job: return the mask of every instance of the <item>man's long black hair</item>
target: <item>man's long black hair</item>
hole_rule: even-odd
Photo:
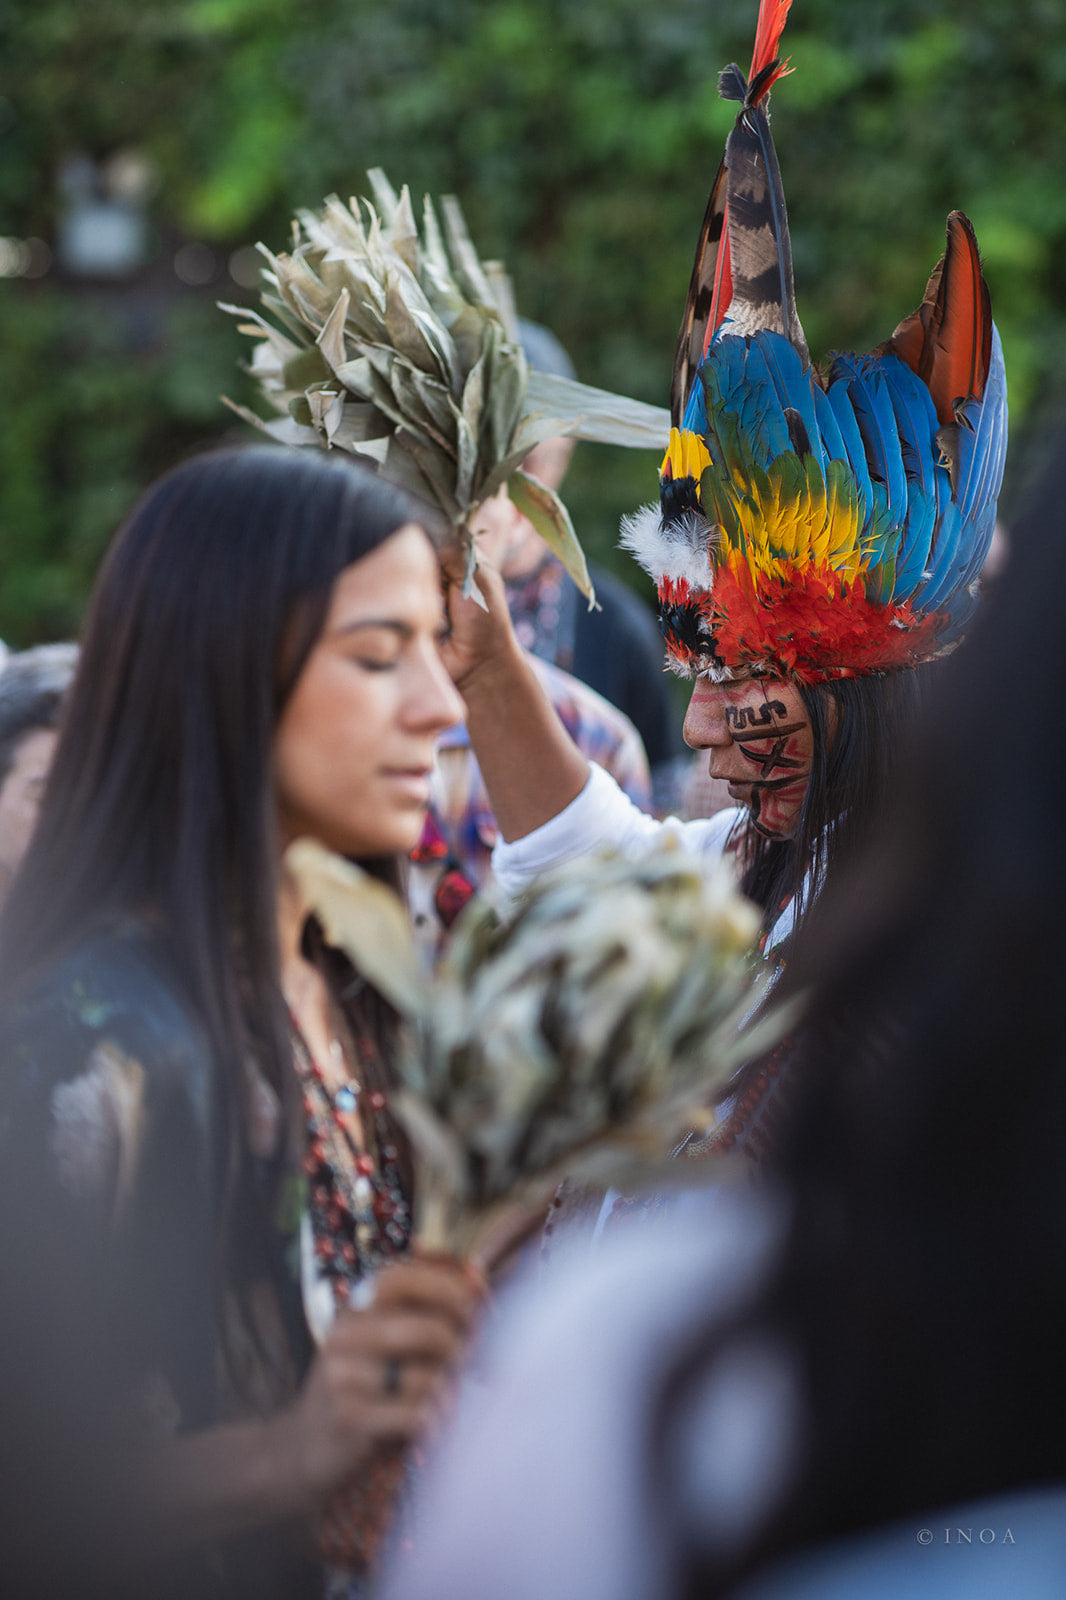
[[[765,838],[749,827],[743,847],[742,890],[763,909],[770,925],[783,904],[794,897],[798,914],[804,914],[834,863],[853,845],[866,839],[876,812],[889,793],[897,772],[900,746],[913,721],[927,668],[887,674],[835,679],[814,686],[800,685],[800,694],[811,723],[813,755],[810,777],[795,834],[787,840]]]

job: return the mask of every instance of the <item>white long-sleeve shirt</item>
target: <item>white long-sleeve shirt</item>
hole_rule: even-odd
[[[639,810],[603,769],[592,763],[589,780],[580,794],[561,812],[533,832],[511,842],[499,840],[493,850],[492,865],[496,882],[507,896],[516,896],[544,871],[576,859],[594,849],[610,846],[624,853],[648,845],[657,836],[672,835],[686,850],[711,864],[721,858],[734,827],[744,818],[744,810],[731,808],[704,819],[684,821],[673,817],[660,821]],[[792,932],[794,917],[791,901],[775,920],[768,943],[770,948],[783,942]]]

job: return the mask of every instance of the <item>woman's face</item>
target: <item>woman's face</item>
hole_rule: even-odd
[[[462,704],[437,654],[443,614],[437,559],[422,528],[407,523],[370,554],[343,570],[334,584],[326,621],[278,721],[274,743],[274,770],[282,846],[308,835],[341,854],[362,856],[407,852],[418,842],[430,793],[430,777],[436,737],[463,716]]]

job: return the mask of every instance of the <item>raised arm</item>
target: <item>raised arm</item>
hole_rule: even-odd
[[[520,839],[558,814],[582,791],[589,777],[589,764],[570,739],[516,639],[509,616],[502,579],[491,566],[481,565],[475,578],[488,610],[461,596],[461,570],[448,561],[445,565],[447,603],[451,629],[441,652],[466,705],[468,730],[503,839]]]

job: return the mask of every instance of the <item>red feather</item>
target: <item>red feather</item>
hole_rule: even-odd
[[[722,212],[722,235],[717,258],[711,308],[703,345],[704,355],[715,333],[726,316],[733,292],[727,203]]]
[[[713,590],[701,599],[700,609],[713,633],[718,656],[733,669],[747,669],[753,664],[771,663],[779,671],[807,683],[912,667],[935,655],[937,637],[946,619],[938,613],[921,616],[908,603],[886,607],[867,598],[862,580],[850,586],[828,568],[793,571],[782,577],[763,573],[755,581],[746,567],[736,571],[724,566],[716,573]]]
[[[754,48],[749,76],[749,85],[775,60],[780,40],[791,5],[793,0],[761,0]],[[791,70],[787,59],[777,63],[774,70],[759,87],[752,103],[763,98],[776,80]]]

